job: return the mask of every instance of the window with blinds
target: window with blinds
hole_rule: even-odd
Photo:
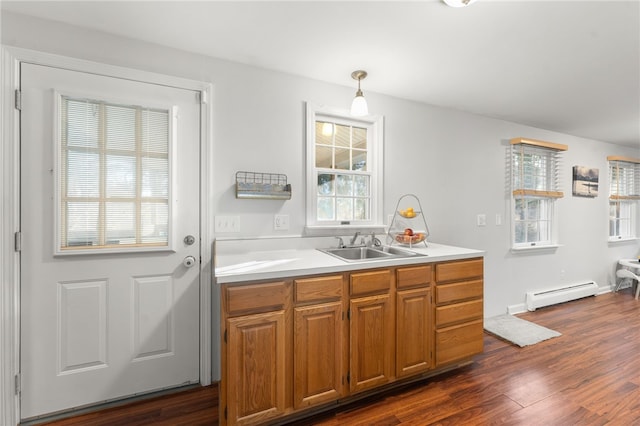
[[[512,247],[517,248],[548,246],[557,244],[556,237],[556,223],[554,211],[554,201],[564,195],[560,190],[559,173],[562,157],[561,153],[569,148],[565,145],[523,138],[516,138],[511,140],[511,178],[513,211],[512,236]]]
[[[607,157],[609,168],[609,181],[610,185],[609,196],[609,239],[614,241],[619,240],[632,239],[637,237],[638,206],[640,198],[640,159],[616,156]]]
[[[57,195],[58,203],[58,250],[62,252],[102,249],[136,248],[143,249],[167,247],[169,243],[171,175],[170,155],[170,112],[166,110],[110,103],[91,99],[83,99],[61,96],[59,108],[59,123],[60,127],[58,181]]]

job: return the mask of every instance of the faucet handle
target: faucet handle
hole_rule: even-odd
[[[338,247],[339,248],[345,248],[345,245],[343,240],[342,237],[338,236],[333,237],[339,240]]]

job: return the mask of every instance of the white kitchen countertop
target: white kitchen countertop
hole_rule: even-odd
[[[324,238],[287,238],[283,239],[230,240],[216,241],[214,262],[215,270],[215,280],[217,284],[234,283],[299,276],[340,272],[403,265],[420,264],[478,257],[484,257],[484,251],[445,245],[428,242],[428,248],[421,244],[411,248],[411,250],[427,255],[405,258],[379,259],[353,262],[348,262],[317,250],[317,248],[336,247],[336,240]],[[409,247],[397,246],[405,249]]]

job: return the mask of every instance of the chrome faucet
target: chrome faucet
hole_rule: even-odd
[[[343,237],[337,236],[334,237],[339,240],[338,247],[339,248],[344,248],[346,247],[342,238]]]
[[[352,238],[351,237],[350,244],[352,246],[354,246],[357,238],[360,234],[359,230],[358,232],[357,230]]]

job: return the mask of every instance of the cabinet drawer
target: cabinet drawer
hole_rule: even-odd
[[[422,266],[402,268],[397,270],[397,282],[396,284],[397,288],[404,288],[422,285],[428,285],[431,280],[432,269],[430,265],[426,266]]]
[[[471,301],[443,306],[436,308],[436,326],[440,327],[451,324],[469,321],[469,320],[478,319],[483,317],[483,299]]]
[[[300,279],[294,280],[295,301],[298,303],[324,301],[340,299],[342,295],[343,278],[342,275],[337,275],[333,276],[319,277],[304,279]]]
[[[436,304],[440,305],[468,299],[479,298],[483,297],[483,280],[475,280],[473,281],[469,281],[436,286]]]
[[[483,259],[471,259],[473,260],[457,261],[439,264],[436,265],[436,281],[439,282],[461,280],[473,278],[483,277]]]
[[[452,362],[466,359],[483,351],[483,319],[437,330],[435,334],[436,338],[436,365],[438,366]]]
[[[225,287],[226,306],[228,315],[234,315],[240,313],[247,313],[248,311],[263,312],[274,310],[283,309],[286,299],[287,283],[283,281],[279,282],[274,282],[241,286],[229,286]]]
[[[368,272],[350,274],[350,294],[353,295],[378,293],[387,292],[389,291],[391,283],[391,270],[382,270],[378,271]]]

